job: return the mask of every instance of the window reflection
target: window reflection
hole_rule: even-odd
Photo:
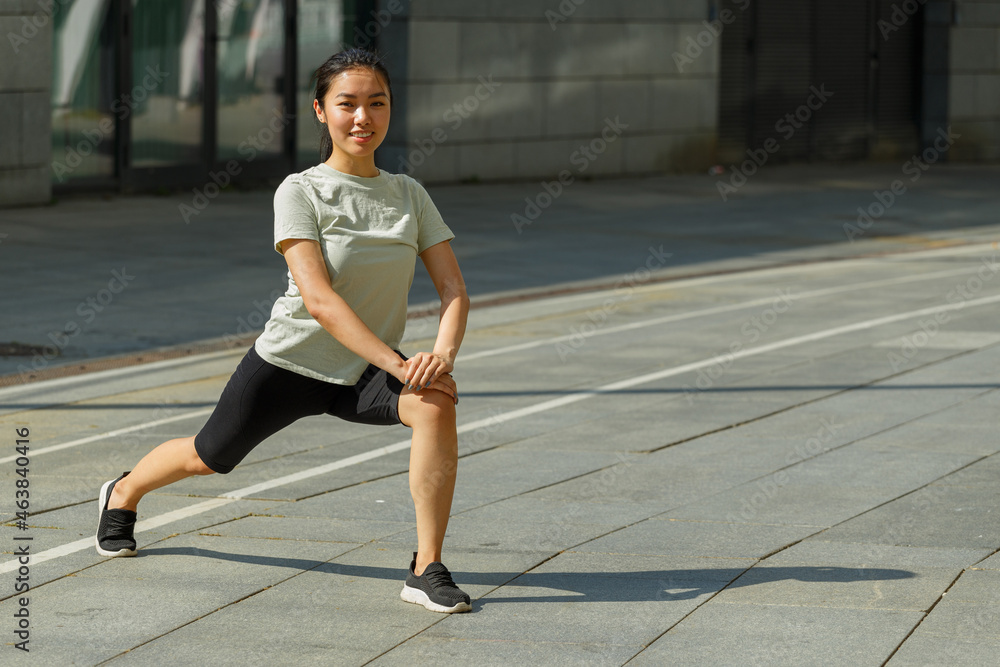
[[[311,77],[317,68],[328,58],[341,48],[344,31],[344,20],[343,3],[320,0],[300,0],[298,8],[298,73],[296,91],[298,121],[296,143],[298,165],[311,165],[318,162],[319,152],[319,127],[312,107],[314,87]]]
[[[127,93],[132,111],[131,165],[143,167],[193,163],[202,161],[202,128],[203,86],[202,50],[204,46],[204,0],[177,0],[169,2],[154,0],[133,0],[132,88]]]
[[[263,154],[276,156],[282,152],[283,130],[286,124],[283,100],[284,50],[284,14],[281,0],[219,0],[216,4],[218,12],[218,33],[217,60],[219,96],[218,103],[217,159],[221,161],[233,158],[248,160]]]
[[[53,183],[62,183],[81,177],[114,175],[115,115],[121,104],[114,104],[115,60],[114,34],[110,12],[110,0],[67,0],[60,11],[54,13],[53,37],[52,134],[53,149],[52,160]]]

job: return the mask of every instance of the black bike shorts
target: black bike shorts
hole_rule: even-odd
[[[350,421],[375,425],[399,425],[398,403],[403,384],[393,376],[373,365],[369,365],[355,385],[339,385],[304,376],[266,362],[251,347],[228,382],[215,409],[195,439],[195,448],[202,461],[215,472],[224,474],[230,472],[262,441],[300,418],[313,415],[328,414]],[[407,358],[398,350],[400,358]]]

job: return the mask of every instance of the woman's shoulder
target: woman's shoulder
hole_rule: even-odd
[[[391,186],[395,190],[401,195],[419,201],[428,200],[430,197],[422,183],[416,179],[406,174],[401,173],[395,174],[387,172],[383,172]]]
[[[324,175],[319,168],[319,164],[299,172],[288,174],[283,180],[279,188],[284,187],[316,187],[324,181]]]
[[[329,199],[334,187],[325,173],[317,165],[299,172],[288,174],[275,191],[275,199],[286,201],[290,199],[311,201]]]

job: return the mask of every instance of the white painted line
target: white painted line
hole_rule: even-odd
[[[169,512],[138,523],[135,532],[141,532],[214,509],[256,493],[324,474],[331,471],[404,450],[410,445],[407,440],[328,464],[305,470],[233,491],[221,497]],[[622,380],[493,416],[462,425],[457,431],[462,433],[511,421],[604,394],[613,392],[718,364],[722,359],[715,357]],[[750,357],[806,343],[933,314],[990,304],[1000,303],[1000,294],[967,301],[929,307],[828,329],[742,350],[728,356],[727,361]],[[86,538],[30,556],[32,563],[39,563],[73,553],[94,545],[94,538]],[[0,564],[0,573],[14,571],[19,567],[18,559]]]
[[[60,444],[33,450],[30,453],[32,457],[78,446],[83,444],[138,431],[168,423],[211,414],[215,407],[185,413],[161,419],[94,435]],[[13,461],[18,457],[17,455],[0,458],[0,464]]]
[[[204,362],[223,357],[245,353],[244,349],[229,349],[212,352],[208,352],[171,359],[120,368],[97,371],[25,384],[19,384],[0,388],[0,401],[16,400],[16,395],[28,391],[36,392],[40,390],[47,391],[68,385],[79,384],[101,380],[106,380],[125,375],[141,373],[147,373],[172,367]]]
[[[601,328],[587,334],[585,338],[618,333],[626,331],[699,317],[731,312],[773,303],[778,297],[770,296],[749,301],[692,311],[611,327]],[[788,295],[791,300],[798,300],[868,289],[961,275],[974,274],[976,269],[963,268],[875,281],[870,281]],[[582,334],[572,333],[463,355],[459,358],[464,362],[501,354],[555,344],[573,339]]]
[[[778,297],[770,296],[748,301],[681,313],[612,327],[603,328],[587,334],[586,338],[623,332],[666,323],[725,313],[770,304]],[[973,269],[963,268],[903,277],[864,282],[788,295],[791,300],[800,300],[848,292],[975,273]],[[32,456],[37,456],[124,434],[167,423],[211,414],[213,408],[207,408],[156,421],[144,423],[32,451]],[[460,356],[463,362],[523,350],[552,345],[573,339],[577,334],[572,333],[469,354]],[[16,456],[0,458],[0,464],[14,461]]]

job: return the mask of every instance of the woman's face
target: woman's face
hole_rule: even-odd
[[[314,100],[314,108],[320,121],[327,125],[333,144],[332,161],[347,158],[352,162],[358,159],[373,159],[374,151],[386,137],[390,116],[390,103],[387,87],[374,71],[366,69],[352,69],[341,73],[333,79],[321,107],[318,101]]]

